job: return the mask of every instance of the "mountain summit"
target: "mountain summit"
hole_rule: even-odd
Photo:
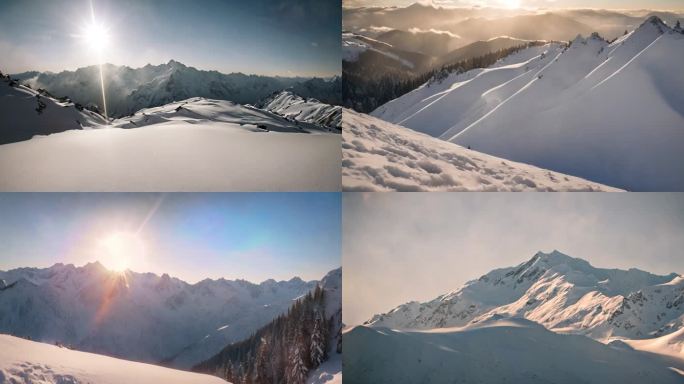
[[[684,323],[684,278],[674,273],[662,276],[635,269],[627,270],[596,268],[584,260],[571,257],[558,251],[548,253],[538,252],[529,260],[514,267],[493,270],[476,280],[469,281],[460,289],[440,296],[426,303],[413,302],[402,305],[384,314],[374,316],[365,325],[376,327],[419,329],[442,328],[475,324],[495,316],[525,318],[538,323],[551,330],[567,333],[584,334],[596,339],[607,339],[613,337],[625,337],[635,339],[658,337],[679,330]]]

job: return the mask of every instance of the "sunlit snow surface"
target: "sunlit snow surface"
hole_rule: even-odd
[[[634,384],[648,382],[667,384],[681,383],[684,377],[668,367],[666,363],[658,357],[631,350],[613,348],[583,336],[556,334],[531,321],[523,319],[493,319],[487,322],[458,329],[447,329],[436,332],[426,331],[398,330],[385,328],[356,327],[344,333],[344,367],[345,383],[488,383],[492,384],[513,383],[539,384],[544,383],[568,384],[581,383],[593,384],[618,383]]]
[[[166,368],[154,365],[128,361],[91,353],[80,352],[57,346],[27,340],[7,335],[0,335],[0,383],[32,383],[109,384],[134,383],[147,384],[165,383],[172,384],[214,384],[227,383],[223,380],[213,376]]]
[[[344,190],[349,191],[552,191],[613,191],[617,189],[571,176],[492,156],[432,137],[370,116],[345,109],[343,113],[343,140],[342,181]]]
[[[41,115],[32,110],[36,104],[35,96],[28,90],[17,100],[15,89],[2,84],[5,98],[0,106],[3,110],[2,126],[6,129],[27,129],[36,134],[51,133],[51,130],[35,130],[36,126],[61,126],[71,130],[25,141],[0,145],[0,190],[9,191],[318,191],[335,191],[340,189],[340,135],[306,122],[293,121],[269,112],[224,101],[196,98],[140,111],[132,116],[113,121],[110,125],[102,125],[86,119],[85,112],[80,113],[72,106],[62,106],[47,97],[41,98],[47,106]],[[19,112],[8,100],[28,108]],[[26,126],[25,121],[31,121],[34,126]]]

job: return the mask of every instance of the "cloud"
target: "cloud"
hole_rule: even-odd
[[[374,32],[379,32],[379,33],[383,32],[387,32],[393,30],[393,28],[385,26],[370,26],[369,29]]]
[[[461,38],[460,36],[449,31],[443,30],[438,30],[433,28],[427,29],[423,29],[416,27],[414,27],[409,29],[409,33],[410,32],[414,34],[423,33],[429,33],[444,34],[449,36],[453,38]]]

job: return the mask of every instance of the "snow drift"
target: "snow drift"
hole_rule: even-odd
[[[345,109],[343,113],[343,140],[342,181],[344,190],[351,191],[523,191],[612,191],[616,189],[574,177],[520,163],[510,161],[481,153],[392,124],[373,117]]]

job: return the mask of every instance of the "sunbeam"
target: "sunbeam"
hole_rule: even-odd
[[[88,44],[97,54],[99,70],[104,116],[108,122],[108,116],[104,78],[103,69],[103,57],[102,53],[109,41],[109,35],[108,30],[104,25],[97,23],[93,4],[90,0],[91,20],[91,24],[85,27],[83,36]]]

